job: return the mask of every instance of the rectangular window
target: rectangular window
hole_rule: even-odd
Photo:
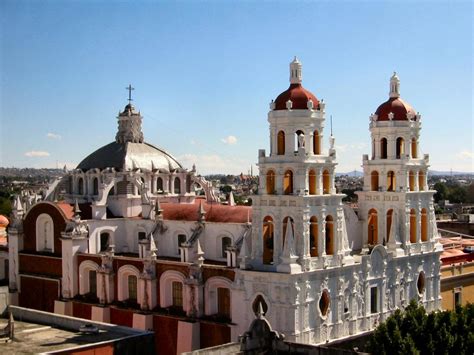
[[[136,302],[137,300],[137,277],[132,275],[129,275],[128,278],[128,300]]]
[[[183,306],[183,286],[181,282],[176,282],[176,281],[172,283],[172,304],[174,307],[178,307],[182,308]]]
[[[146,238],[146,232],[139,232],[138,235],[138,239],[141,240],[147,239]]]
[[[455,288],[454,291],[454,307],[463,305],[462,304],[462,289],[460,288]]]
[[[219,316],[226,317],[224,318],[230,319],[230,290],[227,288],[219,288],[217,289],[218,301],[218,312]]]
[[[89,272],[89,293],[95,296],[97,293],[97,282],[96,271],[92,270],[91,270]]]
[[[376,287],[371,287],[370,294],[370,301],[371,313],[378,313],[378,288]]]

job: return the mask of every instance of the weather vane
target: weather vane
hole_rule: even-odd
[[[129,92],[129,96],[128,100],[130,104],[132,100],[133,101],[131,97],[131,93],[135,88],[132,87],[130,83],[128,87],[126,87],[126,90],[130,91]]]

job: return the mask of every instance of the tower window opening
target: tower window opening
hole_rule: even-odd
[[[371,191],[378,191],[379,189],[379,173],[376,171],[372,171],[371,174]]]
[[[293,194],[293,173],[291,170],[287,170],[284,175],[283,184],[284,194],[287,195]]]
[[[422,270],[419,274],[417,282],[417,286],[418,294],[421,295],[424,293],[425,289],[425,275],[423,271]]]
[[[110,243],[110,234],[106,232],[100,234],[100,252],[104,252],[108,250]]]
[[[395,174],[393,171],[389,171],[387,174],[387,191],[395,191],[396,187],[396,179]]]
[[[325,240],[326,244],[325,249],[327,255],[331,255],[334,254],[334,230],[333,217],[329,215],[329,216],[326,217],[325,230]]]
[[[174,180],[174,193],[176,194],[180,194],[181,192],[181,181],[179,177],[176,177]]]
[[[98,178],[94,178],[93,181],[93,195],[97,195],[99,194],[98,189]]]
[[[314,170],[310,170],[308,176],[309,190],[309,194],[312,195],[316,195],[317,191],[317,178],[316,173]]]
[[[389,209],[391,210],[387,211],[386,220],[386,241],[388,242],[390,239],[391,235],[391,231],[393,216],[393,209]]]
[[[330,299],[329,292],[326,290],[324,290],[321,295],[319,302],[319,309],[321,313],[321,314],[324,318],[328,313],[330,304]]]
[[[277,135],[277,155],[284,155],[285,153],[285,134],[283,131],[279,131]]]
[[[410,212],[410,236],[410,242],[412,243],[416,243],[417,241],[417,231],[416,222],[417,218],[415,209],[411,209]]]
[[[298,152],[299,148],[301,148],[305,146],[304,136],[304,132],[300,130],[299,130],[295,132],[295,153]]]
[[[273,261],[274,238],[274,227],[273,220],[270,216],[264,217],[263,224],[263,254],[262,256],[264,264],[271,264]]]
[[[321,153],[321,138],[318,131],[316,129],[313,133],[313,153],[316,155],[320,155]]]
[[[88,276],[89,280],[89,292],[87,292],[95,297],[97,293],[97,280],[96,271],[94,270],[89,270]]]
[[[163,192],[163,179],[160,177],[158,177],[156,181],[156,188],[157,192]]]
[[[421,241],[424,242],[428,241],[428,216],[426,208],[423,208],[421,211]]]
[[[378,287],[371,287],[370,290],[370,310],[372,314],[377,313],[378,311]]]
[[[179,253],[179,247],[182,247],[184,243],[185,243],[187,238],[185,234],[178,234],[178,255]]]
[[[323,173],[323,194],[330,194],[330,174],[328,170],[324,170]]]
[[[378,220],[377,211],[374,209],[370,209],[368,215],[368,244],[371,245],[376,245],[378,242]]]
[[[380,142],[381,153],[380,156],[381,159],[387,159],[387,140],[386,138],[382,138]]]
[[[411,155],[413,159],[419,158],[418,157],[417,146],[417,142],[416,138],[412,138],[411,143]]]
[[[232,243],[232,239],[229,237],[223,237],[221,240],[221,256],[222,258],[226,258],[227,256],[226,252],[229,247],[230,247]]]
[[[79,195],[83,195],[84,193],[84,186],[83,179],[81,178],[79,178],[77,184],[77,190]]]
[[[418,177],[419,183],[419,191],[424,191],[425,189],[425,173],[423,171],[419,171]]]
[[[396,157],[397,159],[401,159],[405,153],[404,143],[404,139],[402,137],[398,137],[396,141]]]
[[[411,191],[415,191],[415,172],[413,171],[409,171],[409,190]]]
[[[310,244],[309,242],[310,250],[310,256],[313,257],[317,257],[318,255],[318,221],[317,219],[314,215],[310,220]]]
[[[266,190],[267,194],[275,194],[275,172],[271,170],[269,170],[266,175]]]

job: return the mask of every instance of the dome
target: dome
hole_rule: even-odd
[[[8,218],[3,215],[0,215],[0,227],[5,227],[5,228],[9,225],[9,221]]]
[[[395,98],[390,98],[385,102],[380,105],[377,109],[375,113],[378,117],[377,118],[378,121],[385,121],[389,120],[389,114],[393,112],[393,120],[408,120],[407,114],[412,114],[415,118],[416,112],[412,107],[412,106],[407,103],[398,97]]]
[[[100,148],[85,158],[76,168],[85,171],[92,169],[97,169],[114,168],[118,170],[127,170],[140,169],[146,171],[158,170],[159,169],[171,171],[182,167],[180,163],[173,157],[165,151],[145,142],[141,143],[127,142],[121,143],[115,141]]]
[[[287,90],[283,92],[276,98],[275,102],[275,110],[287,110],[286,103],[288,100],[292,100],[292,109],[308,109],[307,104],[308,100],[313,100],[313,107],[316,108],[319,106],[319,101],[314,94],[307,90],[299,83],[292,83]]]

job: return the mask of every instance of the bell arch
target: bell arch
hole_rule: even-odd
[[[323,194],[330,194],[330,174],[328,170],[326,168],[323,172]]]
[[[284,174],[283,181],[283,186],[284,194],[287,195],[293,194],[293,172],[290,170],[286,170]]]
[[[387,174],[387,191],[392,191],[392,192],[396,190],[396,179],[395,174],[393,171],[389,171]]]
[[[396,141],[396,157],[397,159],[401,159],[404,156],[405,152],[405,143],[403,138],[402,137],[398,137]]]
[[[310,249],[310,256],[313,257],[317,257],[318,255],[318,220],[316,216],[312,216],[310,219],[310,241],[309,245]]]
[[[411,157],[414,159],[418,158],[417,140],[414,136],[411,141]]]
[[[317,180],[316,171],[315,173],[314,169],[311,169],[308,174],[309,193],[311,195],[316,195],[317,193]]]
[[[415,209],[411,209],[410,212],[409,219],[410,223],[409,224],[410,238],[410,242],[412,243],[416,243],[417,241],[417,228],[416,224],[417,218]]]
[[[386,138],[382,138],[380,141],[380,158],[383,159],[387,159],[387,140]]]
[[[262,243],[263,241],[263,247],[262,260],[264,264],[270,264],[273,262],[274,238],[274,222],[272,216],[266,216],[263,220],[263,224],[262,228],[263,232],[262,234],[263,238]]]
[[[424,242],[428,241],[428,215],[426,207],[421,210],[421,241]]]
[[[390,234],[393,218],[393,209],[389,209],[387,212],[386,217],[386,239],[387,243],[389,241],[391,236]]]
[[[285,135],[284,131],[279,131],[277,135],[277,155],[284,155],[285,153]]]
[[[370,245],[374,245],[378,244],[378,217],[377,210],[375,209],[370,209],[368,213],[368,244]]]
[[[328,215],[325,220],[325,236],[326,246],[325,250],[327,255],[331,255],[334,254],[334,220],[332,216]]]
[[[313,154],[316,155],[320,155],[321,153],[321,138],[318,131],[316,129],[313,133]]]
[[[378,191],[379,189],[379,175],[378,171],[372,171],[371,174],[371,191]]]
[[[269,194],[275,194],[275,173],[273,170],[269,170],[266,175],[266,193]]]

